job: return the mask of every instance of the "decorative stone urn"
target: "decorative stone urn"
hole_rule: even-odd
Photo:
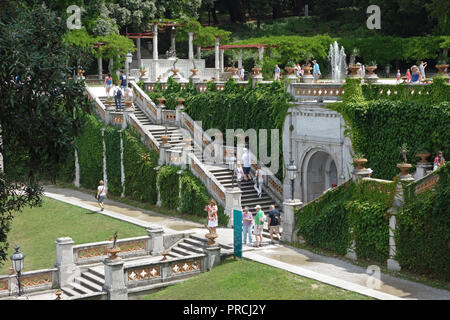
[[[60,289],[55,292],[56,298],[55,300],[62,300],[62,297],[61,297],[63,293],[64,292]]]
[[[190,70],[192,73],[192,77],[198,76],[197,75],[198,69],[193,68],[195,69],[190,69]]]
[[[211,246],[211,245],[215,245],[216,243],[215,244],[215,239],[219,237],[218,236],[216,233],[207,233],[206,235],[205,233],[205,237],[208,239],[208,243],[207,244]]]
[[[181,98],[177,99],[176,98],[177,105],[177,109],[182,110],[184,109],[184,105],[185,99]]]
[[[402,176],[406,176],[408,175],[408,171],[412,166],[411,164],[407,163],[398,163],[397,166],[401,171],[400,175]]]
[[[165,107],[165,103],[166,99],[163,97],[159,98],[157,98],[159,108],[160,107],[163,107],[161,106]]]
[[[288,75],[294,75],[295,68],[293,67],[285,67],[285,69],[288,73]]]
[[[358,77],[358,74],[357,73],[360,68],[360,66],[358,65],[349,65],[349,69],[351,70],[351,75],[349,76],[354,77]]]
[[[259,67],[254,67],[253,69],[252,67],[253,74],[254,76],[258,76],[260,75],[260,71],[263,69]]]
[[[428,163],[428,161],[426,160],[431,154],[427,152],[420,152],[422,153],[418,153],[417,156],[421,158],[420,164],[421,163]]]
[[[232,75],[233,76],[237,76],[237,74],[238,68],[232,67],[230,67],[229,70],[231,71]]]
[[[302,66],[302,70],[304,70],[304,76],[309,75],[311,75],[311,70],[313,69],[310,65],[309,63],[308,65],[304,65]]]
[[[368,73],[368,75],[375,75],[374,71],[378,68],[377,67],[376,65],[374,66],[366,66],[365,68]]]
[[[365,169],[364,164],[368,162],[368,160],[364,158],[358,158],[354,159],[354,161],[357,165],[357,169],[360,170],[361,170]]]
[[[165,145],[169,144],[170,138],[171,137],[167,135],[163,135],[162,137],[161,135],[162,144]]]
[[[449,64],[439,64],[437,65],[436,66],[436,67],[441,75],[446,75],[445,70],[445,69],[449,67]]]
[[[141,77],[141,78],[144,77],[147,72],[148,71],[144,69],[140,69]]]
[[[176,76],[179,71],[178,69],[171,69],[172,73],[173,71],[173,76]]]
[[[108,248],[108,253],[110,254],[109,259],[111,260],[115,260],[119,258],[117,255],[117,254],[121,252],[121,249],[118,247]]]
[[[170,253],[166,251],[162,251],[164,252],[161,252],[161,254],[163,257],[161,261],[166,261],[167,259],[167,255]]]
[[[127,109],[131,109],[132,108],[133,100],[125,100],[125,104]]]

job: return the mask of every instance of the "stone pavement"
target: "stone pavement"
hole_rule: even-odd
[[[308,251],[279,244],[269,244],[269,240],[264,239],[262,248],[255,248],[243,245],[243,257],[255,261],[283,269],[296,274],[351,291],[379,299],[417,299],[450,300],[450,292],[381,273],[378,281],[367,272],[366,268],[360,267],[339,259],[319,255]],[[166,233],[183,232],[193,233],[204,236],[206,229],[200,224],[176,218],[161,215],[155,212],[136,208],[106,199],[105,204],[105,211],[101,213],[93,196],[73,189],[56,188],[51,186],[45,186],[45,192],[46,196],[107,215],[116,218],[145,227],[156,224],[161,225]],[[217,241],[222,244],[233,246],[233,229],[225,228],[218,228],[217,232],[219,236]]]

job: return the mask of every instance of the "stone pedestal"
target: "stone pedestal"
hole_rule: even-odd
[[[224,212],[229,218],[228,224],[227,227],[230,228],[233,226],[233,209],[242,210],[241,202],[242,190],[236,187],[232,189],[226,189],[225,197],[225,201],[226,203]]]
[[[128,291],[125,285],[124,274],[124,262],[121,258],[117,258],[113,260],[107,258],[102,262],[104,263],[105,279],[105,283],[103,289],[108,292],[107,300],[128,300]]]
[[[362,179],[366,177],[369,177],[373,170],[369,168],[360,169],[356,169],[356,167],[352,173],[352,180],[357,183],[361,182]]]
[[[313,83],[314,79],[315,78],[311,75],[304,75],[302,78],[302,82],[305,83]]]
[[[161,166],[169,163],[169,152],[168,152],[171,147],[170,144],[161,144],[160,147],[160,152],[159,156],[158,165],[160,165]]]
[[[295,209],[297,209],[304,204],[298,199],[290,200],[284,200],[283,207],[282,226],[281,241],[286,242],[293,243],[299,240],[296,233],[295,214]]]
[[[152,256],[156,256],[160,254],[160,253],[164,251],[163,239],[164,231],[162,227],[157,226],[153,226],[151,227],[146,229],[148,236],[151,238],[149,242],[149,246],[147,247],[148,253],[152,255]]]
[[[221,260],[220,251],[220,247],[217,245],[212,245],[214,246],[209,246],[204,249],[204,251],[206,255],[205,261],[205,265],[204,266],[207,271],[209,271],[214,267],[220,264]]]
[[[122,129],[126,129],[127,127],[128,121],[129,123],[129,118],[131,114],[134,114],[134,110],[130,108],[125,108],[123,112],[123,116]]]
[[[424,177],[427,173],[427,171],[432,170],[433,170],[433,164],[428,162],[429,163],[422,163],[420,162],[416,164],[416,171],[414,175],[414,179],[417,180],[418,180]]]
[[[59,238],[55,241],[56,245],[56,262],[55,266],[59,271],[59,277],[58,282],[60,287],[64,286],[73,280],[76,275],[77,268],[74,262],[73,246],[74,242],[70,237],[63,237]]]
[[[356,245],[354,240],[352,240],[352,241],[349,248],[348,247],[347,252],[345,256],[345,257],[352,260],[357,260],[356,249],[355,251]],[[351,230],[350,233],[353,234],[353,230]]]
[[[255,87],[257,83],[259,83],[263,80],[263,76],[259,73],[260,74],[254,75],[252,77],[252,85],[253,89]]]
[[[298,78],[297,77],[295,74],[291,74],[287,76],[287,80],[288,78],[289,83],[297,83]]]
[[[370,75],[366,74],[366,76],[364,78],[364,82],[369,84],[373,84],[377,83],[379,78],[378,77],[376,74]]]
[[[387,266],[388,270],[395,271],[400,271],[401,269],[400,265],[399,264],[395,259],[396,253],[396,245],[394,236],[396,227],[396,220],[397,210],[393,208],[392,208],[387,211],[391,214],[391,216],[389,222],[389,258],[387,261]]]

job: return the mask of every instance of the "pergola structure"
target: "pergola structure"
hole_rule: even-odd
[[[246,44],[238,45],[240,44],[230,45],[220,45],[219,46],[217,42],[215,47],[211,46],[202,48],[202,50],[209,50],[216,49],[216,67],[217,69],[217,64],[222,73],[224,69],[224,54],[225,50],[230,49],[240,49],[238,53],[238,68],[241,69],[242,67],[242,49],[251,49],[255,48],[258,49],[258,60],[262,60],[264,53],[264,49],[269,47],[263,44]],[[217,52],[219,52],[219,60],[217,63]],[[278,47],[276,46],[269,46],[272,47]]]

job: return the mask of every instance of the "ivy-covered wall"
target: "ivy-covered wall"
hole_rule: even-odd
[[[355,241],[356,251],[358,258],[383,263],[388,259],[389,251],[389,218],[387,211],[391,206],[393,201],[395,182],[381,182],[373,181],[364,181],[359,184],[349,181],[327,192],[319,198],[296,210],[296,221],[298,229],[298,235],[303,237],[308,244],[335,252],[341,255],[345,255],[352,241]]]
[[[412,98],[402,99],[403,94],[396,98],[381,99],[376,96],[377,89],[364,86],[360,90],[360,80],[350,80],[346,82],[344,102],[333,104],[330,108],[336,110],[342,114],[349,128],[347,131],[350,136],[355,152],[362,153],[368,160],[366,166],[374,170],[373,177],[391,180],[399,172],[395,165],[403,160],[399,150],[403,143],[407,143],[408,147],[407,158],[410,163],[415,164],[420,159],[416,156],[419,152],[426,151],[431,153],[433,159],[438,150],[444,151],[444,156],[450,154],[450,106],[450,86],[437,79],[430,89],[431,94]],[[405,85],[398,85],[390,90],[407,90]]]
[[[177,171],[181,169],[173,166],[162,166],[158,171],[157,183],[159,188],[160,193],[161,205],[166,208],[171,209],[177,209],[179,204],[179,179]]]
[[[105,147],[106,165],[106,169],[108,184],[108,192],[114,195],[121,195],[122,190],[121,181],[121,161],[120,138],[120,133],[118,128],[109,126],[105,128],[104,135]]]
[[[99,183],[99,181],[103,179],[103,139],[101,130],[103,126],[93,115],[87,115],[82,133],[75,143],[78,151],[78,158],[80,169],[80,185],[89,189],[96,189]]]
[[[435,172],[439,176],[439,180],[435,186],[435,191],[428,190],[415,196],[414,191],[415,184],[404,191],[407,196],[405,205],[399,212],[397,216],[397,226],[395,234],[395,238],[397,249],[397,253],[396,257],[403,269],[434,276],[445,281],[450,281],[450,164],[447,164]]]

